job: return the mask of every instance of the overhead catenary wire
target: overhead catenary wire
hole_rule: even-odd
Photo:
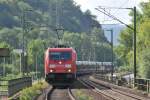
[[[130,9],[130,8],[123,8],[129,2],[129,0],[127,0],[121,4],[121,6],[118,7],[106,7],[106,6],[99,6],[100,8],[103,8],[106,11],[108,8],[110,13],[111,12],[111,9],[114,9],[115,12],[112,12],[112,14],[117,14],[118,11],[121,9]],[[113,21],[114,19],[111,20],[105,20],[105,14],[104,14],[104,21]],[[116,11],[115,10],[116,10]],[[108,12],[108,11],[107,11]]]
[[[127,1],[123,2],[124,3],[120,5],[122,6],[117,7],[121,9],[123,7],[129,2],[129,0],[125,0]],[[118,8],[117,11],[114,12],[114,14],[118,14],[116,13],[120,10]]]
[[[125,25],[129,28],[133,30],[133,28],[119,19],[116,17],[110,14],[109,12],[101,10],[99,10],[104,8],[95,8],[96,10],[106,15],[115,20],[116,20],[121,23]]]

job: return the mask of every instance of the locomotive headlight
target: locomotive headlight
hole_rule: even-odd
[[[65,64],[66,69],[67,68],[71,68],[71,64]]]
[[[55,71],[52,69],[49,70],[51,74],[53,72]]]
[[[57,66],[54,64],[50,64],[49,67],[51,68],[55,68]]]
[[[68,69],[68,72],[71,72],[71,69]]]
[[[52,73],[54,70],[51,69],[50,72]]]

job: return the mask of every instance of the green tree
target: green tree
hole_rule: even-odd
[[[148,48],[142,51],[142,55],[140,63],[139,72],[140,76],[146,78],[150,78],[150,51],[149,53],[150,49],[150,48]]]
[[[44,58],[44,55],[45,49],[43,40],[37,39],[38,40],[33,40],[29,42],[28,46],[28,50],[27,55],[28,53],[28,65],[31,70],[31,71],[35,71],[37,65],[39,71],[43,72],[44,67],[43,63],[44,65],[44,60],[43,62]]]
[[[141,77],[149,78],[150,75],[149,72],[150,71],[148,63],[150,62],[149,57],[147,57],[149,54],[148,50],[150,50],[150,43],[149,38],[150,40],[150,24],[149,20],[150,16],[150,1],[146,2],[148,3],[141,3],[140,8],[141,6],[141,11],[137,11],[137,43],[137,61],[138,75]],[[128,68],[133,69],[133,51],[133,35],[133,31],[129,29],[124,29],[126,30],[123,30],[120,36],[119,42],[120,40],[120,45],[117,47],[115,51],[116,51],[117,57],[121,59],[120,62],[121,60],[120,66],[126,66]],[[130,13],[130,14],[132,17],[132,22],[131,26],[133,26],[133,12]]]

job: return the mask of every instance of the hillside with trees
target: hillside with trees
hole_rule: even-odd
[[[23,33],[24,35],[25,51],[27,55],[27,66],[29,71],[34,72],[36,64],[38,68],[43,73],[43,65],[44,53],[47,48],[55,45],[59,42],[56,33],[55,28],[59,26],[63,27],[65,30],[63,35],[61,32],[62,42],[76,49],[78,56],[78,60],[104,61],[103,56],[105,51],[105,61],[111,61],[110,57],[111,53],[110,44],[104,35],[104,34],[99,23],[96,19],[96,16],[92,15],[90,11],[88,10],[84,12],[80,11],[80,6],[76,4],[73,0],[1,0],[0,3],[0,46],[3,47],[3,44],[7,44],[11,48],[12,52],[10,58],[5,62],[7,63],[6,68],[10,70],[10,72],[7,69],[6,73],[14,72],[18,75],[19,71],[20,61],[19,54],[13,52],[13,49],[23,49]],[[2,69],[3,65],[3,59],[1,58],[1,64],[0,68]]]

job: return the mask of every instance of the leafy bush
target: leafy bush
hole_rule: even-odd
[[[31,87],[27,88],[22,91],[19,99],[22,100],[32,100],[37,96],[40,94],[41,94],[42,90],[47,87],[47,84],[42,82],[40,82],[36,84]]]
[[[141,60],[139,69],[139,73],[141,77],[146,78],[150,78],[150,61],[149,63],[150,59],[150,52],[149,51],[150,49],[149,48],[144,50],[143,51],[141,55]]]

